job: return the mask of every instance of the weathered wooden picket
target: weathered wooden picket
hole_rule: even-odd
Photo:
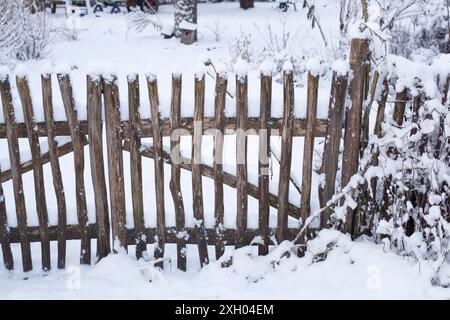
[[[340,139],[345,124],[341,185],[345,185],[357,171],[360,151],[363,103],[367,94],[368,72],[368,42],[354,38],[350,55],[351,84],[347,73],[333,72],[330,96],[328,120],[316,119],[319,76],[313,73],[308,74],[306,119],[294,118],[294,82],[292,72],[286,69],[283,76],[284,110],[282,119],[271,117],[272,76],[262,72],[260,79],[260,118],[248,117],[247,76],[236,75],[236,118],[226,117],[224,112],[228,78],[222,73],[216,74],[214,117],[204,117],[205,93],[205,76],[200,74],[195,77],[195,101],[193,117],[181,117],[182,74],[173,74],[170,118],[161,118],[159,110],[158,83],[155,75],[147,75],[147,86],[151,115],[151,119],[140,119],[140,89],[138,75],[128,76],[128,95],[129,121],[121,121],[119,91],[116,77],[112,75],[87,75],[87,121],[79,121],[75,105],[70,78],[67,74],[56,74],[68,121],[56,122],[53,116],[51,74],[41,75],[45,123],[35,123],[30,90],[26,76],[15,78],[24,114],[24,123],[17,123],[14,112],[10,79],[5,76],[0,78],[0,92],[5,123],[0,125],[0,139],[7,139],[10,163],[10,170],[0,171],[0,239],[5,267],[13,270],[14,264],[10,243],[20,243],[24,272],[32,269],[30,242],[41,242],[42,269],[50,270],[50,241],[57,241],[58,247],[57,268],[65,268],[66,240],[81,239],[80,264],[91,264],[91,239],[97,239],[97,259],[131,245],[136,245],[136,256],[141,259],[149,242],[155,244],[154,256],[161,268],[166,243],[175,243],[177,247],[177,267],[186,271],[186,247],[188,243],[197,245],[202,266],[210,261],[207,245],[215,246],[216,259],[224,253],[225,245],[246,246],[258,235],[263,240],[258,243],[258,254],[267,254],[274,235],[277,242],[296,237],[300,229],[288,228],[288,215],[299,219],[302,227],[310,214],[314,143],[316,137],[325,137],[321,172],[328,183],[319,187],[320,204],[323,209],[335,193],[335,182],[338,169]],[[76,191],[77,225],[69,225],[66,221],[67,212],[59,162],[60,157],[73,151]],[[144,222],[144,201],[147,197],[143,193],[142,156],[154,160],[156,209],[156,228],[146,228]],[[305,137],[302,169],[301,206],[297,207],[288,201],[293,139],[300,136]],[[269,140],[271,135],[282,136],[278,196],[269,192]],[[22,173],[33,171],[39,227],[27,227],[27,215],[23,190]],[[246,153],[247,142],[246,134],[259,135],[259,173],[257,186],[247,181]],[[50,163],[58,211],[58,224],[49,226],[43,174],[43,166]],[[95,200],[96,223],[88,225],[84,174],[84,148],[89,145],[90,167]],[[180,181],[181,170],[191,171],[195,226],[185,226],[185,208]],[[214,179],[214,228],[206,228],[204,224],[202,177]],[[237,222],[235,230],[224,228],[224,185],[235,188],[237,195]],[[236,176],[223,171],[223,134],[236,134],[237,143]],[[164,164],[171,165],[170,190],[175,209],[176,227],[166,227],[164,199]],[[200,162],[202,136],[214,134],[214,165],[209,166]],[[247,195],[259,200],[259,229],[247,229]],[[127,228],[125,198],[125,172],[130,172],[134,228]],[[182,158],[177,149],[181,134],[192,135],[192,150],[191,159]],[[21,163],[18,138],[28,138],[33,160]],[[375,134],[379,135],[389,87],[384,80],[385,87],[379,105]],[[18,227],[8,227],[5,201],[15,201]],[[12,179],[15,199],[5,199],[1,184]],[[405,99],[399,96],[394,117],[399,124],[403,118]],[[269,207],[277,209],[277,229],[269,228]],[[329,208],[321,214],[320,227],[326,227],[331,212]],[[39,137],[47,137],[49,147],[47,153],[41,153]],[[171,150],[164,150],[162,140],[166,136],[171,136]],[[124,168],[123,152],[130,152],[130,168]],[[71,142],[58,145],[57,136],[71,136]],[[354,234],[354,221],[347,219],[345,230]],[[142,138],[153,137],[152,146],[141,143]],[[345,105],[348,90],[351,106],[346,113]],[[103,159],[103,148],[107,149],[107,160]],[[103,139],[103,127],[107,135]]]

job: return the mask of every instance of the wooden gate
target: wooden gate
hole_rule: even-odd
[[[260,78],[260,117],[248,117],[248,79],[246,74],[236,75],[235,117],[225,117],[225,104],[228,80],[226,74],[219,73],[215,75],[214,117],[205,117],[205,74],[196,74],[194,90],[194,113],[189,117],[181,117],[182,74],[172,74],[170,118],[162,118],[159,110],[158,83],[156,75],[146,74],[146,80],[151,118],[141,119],[139,75],[129,75],[127,79],[129,118],[122,121],[117,77],[113,75],[90,75],[86,76],[87,96],[87,122],[78,118],[70,77],[66,74],[42,74],[41,79],[45,123],[35,121],[30,89],[27,78],[19,76],[15,79],[24,115],[24,123],[19,123],[15,116],[10,79],[7,74],[0,77],[0,89],[5,123],[0,125],[0,139],[7,139],[10,168],[0,171],[1,184],[12,179],[15,198],[5,199],[0,183],[0,236],[4,263],[7,269],[13,269],[14,265],[10,243],[20,243],[24,271],[32,270],[30,242],[41,242],[42,269],[50,270],[50,241],[57,241],[58,251],[57,268],[65,268],[66,240],[81,239],[80,264],[91,264],[91,239],[97,239],[96,255],[99,260],[113,251],[127,250],[128,245],[136,245],[136,256],[147,258],[147,244],[154,243],[154,257],[162,268],[165,244],[174,242],[177,247],[177,267],[186,271],[186,244],[197,244],[202,267],[210,261],[207,245],[215,246],[216,259],[222,255],[226,246],[233,245],[237,248],[257,243],[259,254],[266,254],[271,243],[295,239],[300,228],[288,228],[288,216],[299,219],[301,229],[310,215],[314,143],[316,137],[325,137],[321,172],[326,182],[318,188],[322,208],[334,194],[346,100],[348,77],[347,72],[333,72],[329,104],[328,120],[317,119],[319,76],[312,71],[308,74],[306,119],[296,118],[294,114],[294,83],[292,70],[286,69],[283,76],[283,118],[272,118],[272,74],[262,72]],[[358,166],[359,134],[358,113],[362,109],[367,71],[367,41],[354,40],[355,54],[351,55],[350,67],[353,73],[351,92],[352,111],[347,114],[342,175],[349,178]],[[59,157],[72,152],[74,161],[76,210],[79,224],[67,224],[67,212]],[[297,159],[302,175],[300,207],[289,202],[293,137],[304,137],[303,159]],[[33,170],[38,227],[28,227],[23,187],[22,174]],[[281,136],[280,168],[277,194],[269,192],[269,176],[270,136]],[[257,185],[250,183],[247,174],[247,138],[250,134],[259,136],[259,172]],[[185,225],[185,207],[180,180],[182,170],[190,171],[192,179],[194,226]],[[214,228],[205,228],[202,177],[214,179]],[[236,229],[224,228],[224,213],[227,208],[224,198],[224,185],[235,188],[237,196]],[[223,135],[236,135],[236,175],[223,171],[222,161],[224,153]],[[51,76],[57,77],[67,120],[62,122],[54,121]],[[155,194],[143,195],[142,157],[153,158]],[[96,223],[88,224],[84,170],[90,170],[94,191]],[[206,135],[214,135],[214,162],[211,167],[201,162],[202,138]],[[146,228],[144,221],[144,203],[148,196],[156,198],[156,228]],[[247,228],[248,206],[248,195],[259,201],[258,229]],[[57,200],[58,224],[49,226],[45,192],[54,192]],[[133,227],[126,218],[125,176],[129,171],[132,194]],[[174,202],[176,227],[166,227],[164,199],[170,196]],[[176,149],[182,135],[192,136],[192,152],[190,158],[182,157]],[[32,160],[21,162],[18,138],[28,138]],[[15,201],[17,226],[12,228],[8,225],[5,201]],[[42,166],[50,162],[54,190],[45,189]],[[171,165],[170,195],[164,193],[164,164]],[[269,228],[269,207],[277,209],[277,228]],[[325,210],[321,220],[321,227],[326,226],[331,210]],[[124,168],[123,153],[130,153],[130,168]],[[87,144],[90,158],[89,168],[85,168],[84,154]],[[48,139],[48,150],[41,150],[39,137]],[[170,149],[163,147],[163,137],[171,137]],[[70,136],[70,142],[58,143],[57,137]],[[152,145],[141,141],[145,138],[153,138]],[[102,149],[106,148],[106,160]]]

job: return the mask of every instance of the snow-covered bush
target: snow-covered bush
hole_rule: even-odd
[[[450,259],[450,164],[448,155],[450,150],[444,135],[444,131],[449,131],[448,114],[448,106],[444,106],[439,100],[434,99],[426,101],[416,111],[411,109],[404,124],[399,128],[393,125],[387,124],[385,128],[386,134],[378,145],[380,152],[380,167],[384,168],[383,180],[385,185],[382,190],[384,197],[381,201],[380,214],[376,228],[376,232],[383,238],[386,244],[400,253],[412,256],[419,261],[426,260],[439,262],[436,269],[436,275],[433,280],[434,284],[440,284],[438,272],[441,264]]]
[[[263,45],[257,45],[253,40],[254,34],[242,31],[229,43],[230,61],[229,65],[233,66],[240,60],[247,62],[256,68],[265,61],[270,61],[274,67],[273,72],[273,77],[276,82],[282,82],[283,68],[287,62],[292,68],[296,85],[304,85],[305,76],[308,70],[308,65],[312,57],[317,58],[318,53],[314,50],[307,51],[298,49],[297,29],[293,31],[287,24],[287,20],[281,17],[277,23],[269,22],[263,26],[258,25],[254,25],[256,33],[262,40]],[[332,59],[331,53],[327,62]],[[327,70],[323,69],[323,76]]]
[[[4,0],[0,2],[0,57],[21,60],[37,59],[41,58],[45,55],[49,40],[50,31],[49,20],[45,12],[38,12],[32,15],[28,2],[24,0]]]
[[[217,19],[211,26],[210,24],[206,25],[206,29],[213,35],[215,41],[217,42],[221,41],[222,37],[223,34],[226,28],[222,26],[220,19]]]
[[[231,57],[230,65],[233,66],[240,60],[244,61],[248,63],[253,63],[255,58],[254,51],[251,34],[245,32],[241,30],[239,35],[235,36],[230,43],[229,46],[230,57]]]
[[[406,11],[411,16],[407,19],[401,19],[389,26],[392,38],[391,43],[392,52],[409,58],[417,49],[424,48],[430,49],[437,53],[450,53],[450,46],[449,41],[450,31],[449,18],[447,8],[448,2],[445,0],[432,1],[434,2],[424,1],[415,1],[414,10]]]

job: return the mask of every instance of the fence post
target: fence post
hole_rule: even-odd
[[[0,78],[0,92],[2,101],[4,118],[5,122],[7,136],[9,156],[11,167],[15,204],[21,247],[23,270],[25,272],[32,270],[32,262],[30,244],[27,233],[27,219],[24,195],[23,190],[23,184],[21,171],[20,154],[18,139],[18,125],[15,118],[15,114],[12,99],[11,88],[9,78],[6,74]]]
[[[327,203],[332,197],[335,191],[335,181],[338,168],[339,152],[340,143],[342,135],[342,127],[348,80],[348,72],[342,73],[335,71],[334,70],[332,78],[331,90],[329,104],[329,108],[327,132],[325,139],[322,161],[321,172],[324,176],[324,180],[319,185],[319,191],[320,207],[322,208],[326,207]],[[326,228],[331,214],[331,210],[327,209],[321,214],[320,225],[321,229]]]
[[[270,143],[270,128],[269,124],[271,117],[272,93],[272,73],[262,69],[260,79],[261,84],[260,101],[260,120],[259,143],[259,160],[258,175],[259,197],[259,231],[263,243],[258,245],[258,255],[264,255],[268,254],[270,241],[269,232],[269,216],[270,212],[269,199],[269,187]]]
[[[51,74],[43,74],[41,77],[43,105],[45,119],[47,130],[47,137],[50,161],[54,188],[58,211],[58,250],[57,265],[58,269],[65,269],[66,253],[66,228],[67,214],[66,201],[64,193],[64,189],[61,172],[59,161],[58,143],[54,131],[55,123],[53,113],[53,105],[52,96],[53,96],[51,80]]]
[[[193,207],[195,223],[194,229],[197,237],[200,261],[202,267],[209,262],[204,218],[203,197],[202,183],[201,166],[201,150],[202,146],[203,124],[205,93],[205,78],[204,74],[195,74],[195,90],[194,123],[194,128],[192,140],[192,165],[192,181],[193,203]]]
[[[30,90],[27,77],[21,77],[17,76],[16,79],[17,86],[22,106],[27,133],[31,154],[33,166],[33,174],[35,191],[36,211],[38,216],[41,247],[42,265],[42,269],[45,271],[49,271],[51,267],[50,254],[50,242],[48,232],[48,219],[47,206],[46,202],[43,169],[41,161],[41,151],[34,114]]]
[[[65,74],[58,74],[60,89],[72,139],[73,147],[75,173],[76,193],[76,198],[78,221],[80,228],[81,245],[80,260],[80,264],[90,264],[91,256],[91,251],[90,240],[87,226],[88,222],[87,215],[87,209],[84,180],[84,146],[81,139],[85,137],[81,133],[71,84],[70,81],[69,75]]]
[[[105,107],[105,116],[107,149],[108,159],[109,184],[110,190],[110,206],[112,222],[113,249],[115,253],[122,250],[127,250],[127,239],[124,186],[123,171],[122,136],[122,130],[120,114],[120,108],[119,93],[117,83],[117,78],[113,76],[104,77],[102,82],[104,91]]]
[[[237,215],[235,247],[238,248],[245,246],[245,235],[247,228],[248,202],[247,195],[247,139],[246,135],[248,108],[248,91],[247,74],[236,74],[236,127],[237,131],[236,136],[236,172],[237,184],[236,188],[237,194]]]
[[[5,199],[3,188],[0,182],[0,241],[2,252],[3,259],[3,263],[4,267],[8,270],[12,270],[14,267],[14,263],[10,243],[9,227],[8,226]],[[0,174],[1,172],[1,166],[0,168]]]
[[[140,257],[146,256],[147,247],[145,235],[144,209],[143,202],[142,169],[141,156],[140,152],[141,148],[141,128],[139,108],[140,108],[139,85],[139,76],[136,74],[127,76],[128,90],[129,122],[130,124],[128,132],[128,136],[130,148],[130,170],[132,197],[132,202],[134,221],[136,252],[136,257],[139,261]]]
[[[157,245],[154,252],[155,259],[163,258],[165,246],[165,215],[164,192],[164,164],[162,156],[162,138],[159,111],[159,102],[157,81],[156,76],[148,73],[147,78],[148,90],[151,109],[151,118],[153,133],[153,144],[155,155],[154,159],[155,173],[156,206],[157,212]],[[163,262],[161,262],[156,265],[163,268]]]
[[[214,210],[215,220],[216,242],[215,250],[216,252],[216,259],[219,259],[223,254],[225,250],[224,235],[225,228],[224,225],[224,208],[223,185],[223,146],[225,130],[224,124],[225,120],[225,115],[224,113],[226,100],[227,80],[226,74],[218,73],[216,75],[215,98],[215,124],[216,130],[214,138],[214,181],[215,201]]]
[[[369,42],[365,39],[352,39],[350,53],[350,67],[353,77],[350,83],[350,87],[349,91],[351,103],[350,107],[346,113],[343,158],[341,181],[342,188],[346,186],[354,174],[358,172],[361,135],[361,124],[362,110],[367,82],[367,70],[369,63]],[[353,235],[353,210],[348,209],[347,216],[344,226],[344,231]]]
[[[185,214],[183,198],[181,190],[181,184],[180,179],[181,169],[177,161],[172,161],[170,187],[175,209],[177,238],[177,268],[183,271],[186,271],[186,247],[187,237],[185,225]],[[172,76],[171,112],[170,118],[171,133],[171,154],[176,157],[181,157],[180,150],[180,134],[176,131],[180,129],[181,106],[182,82],[182,75],[173,73]],[[175,154],[172,152],[178,152]]]
[[[94,195],[95,203],[96,217],[98,229],[97,244],[97,260],[107,256],[111,252],[109,232],[110,234],[109,218],[108,199],[104,166],[103,147],[103,142],[102,101],[102,92],[101,77],[98,75],[87,75],[87,90],[88,94],[87,99],[89,150],[90,152],[90,162],[93,188],[95,191]]]
[[[318,96],[319,75],[312,74],[310,70],[308,74],[308,89],[307,100],[306,123],[306,131],[304,141],[304,151],[302,171],[302,181],[300,214],[302,226],[310,214],[311,185],[312,179],[314,145],[315,137],[315,126],[317,110]]]
[[[284,82],[283,86],[284,108],[282,127],[281,154],[278,191],[279,195],[278,220],[277,229],[277,240],[279,244],[287,238],[288,220],[288,203],[291,166],[292,150],[292,134],[294,113],[294,86],[292,69],[285,69],[283,74]]]

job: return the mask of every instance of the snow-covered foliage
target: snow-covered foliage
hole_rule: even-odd
[[[385,246],[401,254],[411,257],[420,263],[426,261],[432,265],[434,274],[431,280],[433,284],[446,287],[450,285],[449,277],[441,273],[447,269],[450,257],[450,147],[448,137],[450,130],[449,102],[443,96],[445,86],[437,86],[437,79],[448,79],[450,73],[442,74],[442,70],[447,70],[450,60],[448,55],[441,55],[431,64],[414,62],[398,56],[388,56],[380,71],[389,78],[390,86],[396,89],[389,99],[383,125],[381,137],[371,136],[369,146],[365,151],[360,163],[360,170],[331,202],[340,203],[334,210],[333,221],[338,226],[348,218],[349,207],[357,216],[357,235],[372,234],[375,240],[384,242]],[[399,108],[398,104],[405,103],[406,108],[402,122],[397,123],[392,116],[392,110]],[[396,93],[408,90],[407,101],[396,101]]]
[[[145,13],[141,11],[135,11],[128,14],[127,21],[127,35],[129,31],[141,32],[150,25],[157,31],[162,31],[164,27],[163,25],[156,15],[150,15]]]
[[[311,52],[298,52],[297,48],[299,28],[293,30],[287,24],[286,17],[280,17],[274,22],[269,20],[265,25],[254,24],[254,28],[262,41],[263,45],[256,45],[254,38],[248,31],[242,31],[229,43],[230,59],[230,65],[232,66],[239,60],[243,60],[254,65],[259,65],[265,61],[270,61],[274,67],[272,73],[276,82],[282,82],[282,77],[283,67],[287,62],[291,64],[296,84],[302,84],[303,76],[309,71],[308,64],[315,55]],[[328,71],[326,68],[321,68],[321,75],[323,75]]]
[[[32,13],[29,6],[29,1],[21,0],[4,0],[0,2],[0,60],[13,59],[21,60],[38,59],[44,57],[49,40],[50,28],[47,15],[43,12]]]

